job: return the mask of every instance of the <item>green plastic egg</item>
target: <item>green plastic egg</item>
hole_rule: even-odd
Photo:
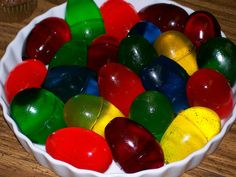
[[[174,117],[172,106],[169,100],[161,93],[157,91],[147,91],[136,97],[131,106],[130,113],[129,115],[130,119],[135,121],[142,125],[152,133],[159,142],[164,133],[168,127],[171,123]]]
[[[71,40],[67,42],[60,47],[52,59],[49,64],[49,69],[59,66],[66,66],[70,65],[85,66],[87,65],[87,46],[84,40]]]
[[[232,87],[235,83],[236,79],[236,46],[233,42],[226,38],[220,37],[215,37],[217,38],[212,38],[206,41],[206,43],[202,44],[199,50],[197,57],[197,61],[200,68],[210,68],[216,70],[224,75],[229,81]]]
[[[10,108],[10,116],[14,119],[20,130],[24,134],[29,138],[32,142],[40,144],[45,144],[47,138],[50,134],[59,129],[66,127],[63,116],[63,111],[64,103],[57,97],[52,93],[46,90],[39,88],[30,88],[32,89],[27,89],[20,92],[16,95],[11,103]]]
[[[124,38],[122,41],[121,41],[118,52],[119,62],[132,70],[137,74],[139,74],[141,69],[147,65],[156,57],[157,57],[157,54],[155,50],[151,44],[144,38],[141,36],[135,35]]]
[[[103,20],[99,9],[95,2],[92,0],[68,0],[67,3],[66,8],[65,19],[66,21],[69,25],[71,31],[72,37],[72,39],[81,39],[85,40],[87,45],[89,45],[92,41],[94,39],[98,36],[105,33],[105,29]]]

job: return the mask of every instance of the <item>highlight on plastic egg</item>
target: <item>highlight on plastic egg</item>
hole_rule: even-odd
[[[143,127],[135,122],[127,118],[119,117],[114,119],[106,126],[105,131],[105,137],[108,143],[112,153],[114,159],[121,167],[126,173],[132,173],[137,172],[142,170],[159,168],[164,165],[164,157],[163,152],[159,144],[155,139],[153,135]]]
[[[52,93],[44,89],[38,88],[32,88],[21,91],[14,98],[10,105],[10,114],[18,126],[21,132],[29,138],[33,142],[39,144],[45,144],[47,138],[50,134],[59,129],[66,127],[64,119],[63,114],[64,103],[57,97]]]
[[[154,47],[159,55],[163,55],[175,61],[184,68],[189,75],[192,75],[198,68],[197,62],[196,59],[196,53],[195,48],[191,41],[182,33],[177,31],[171,30],[163,33],[157,38],[154,44]]]
[[[211,140],[214,136],[218,134],[221,129],[221,122],[219,117],[216,112],[208,108],[202,107],[191,107],[179,113],[170,125],[164,134],[162,138],[160,143],[164,153],[166,163],[170,163],[181,160],[185,158],[192,153],[198,150],[207,144],[207,142]]]
[[[77,168],[82,169],[92,170],[103,173],[108,169],[112,161],[112,155],[109,147],[107,143],[104,138],[90,130],[85,129],[76,127],[67,127],[69,128],[64,128],[54,132],[48,138],[46,142],[46,152],[51,155],[54,159],[60,160],[72,165]]]
[[[124,116],[114,105],[107,101],[102,97],[94,96],[92,95],[82,94],[73,97],[66,102],[64,108],[64,118],[67,125],[67,126],[72,127],[80,127],[92,130],[97,133],[103,136],[104,136],[104,130],[106,126],[110,121],[116,117],[122,117]]]

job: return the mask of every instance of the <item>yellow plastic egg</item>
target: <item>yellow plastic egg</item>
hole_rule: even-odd
[[[184,68],[189,75],[192,75],[198,68],[196,60],[196,53],[195,48],[191,41],[182,33],[177,31],[171,30],[163,33],[157,38],[154,44],[154,47],[159,55],[163,55],[174,60],[175,61]]]
[[[179,113],[171,124],[166,131],[163,136],[160,143],[164,153],[166,163],[169,163],[184,159],[189,155],[195,151],[201,148],[211,139],[217,134],[218,134],[221,128],[221,122],[219,116],[212,110],[208,108],[202,107],[191,107]]]

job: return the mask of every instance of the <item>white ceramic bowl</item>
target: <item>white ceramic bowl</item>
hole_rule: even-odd
[[[208,143],[201,149],[193,153],[183,160],[163,166],[163,167],[158,169],[146,170],[131,174],[126,174],[113,162],[109,169],[103,174],[94,171],[78,169],[66,163],[53,159],[50,155],[45,152],[45,147],[34,144],[24,135],[20,132],[16,124],[13,120],[9,115],[9,106],[6,100],[4,89],[4,85],[6,78],[8,74],[14,67],[18,63],[22,62],[22,53],[25,39],[35,24],[48,17],[53,16],[64,18],[66,5],[65,3],[61,5],[54,8],[39,16],[34,19],[25,27],[21,30],[19,32],[13,41],[8,46],[5,54],[0,62],[0,103],[3,109],[3,114],[7,122],[11,128],[22,145],[28,152],[33,154],[37,161],[44,166],[49,168],[53,171],[60,176],[67,177],[125,177],[172,177],[179,176],[184,173],[184,172],[197,166],[206,155],[211,153],[215,150],[222,139],[227,132],[230,128],[235,120],[236,116],[236,110],[235,106],[232,116],[224,122],[222,122],[222,129],[220,133],[216,136]],[[161,0],[130,0],[129,2],[133,4],[137,11],[146,6],[151,4],[158,3],[169,3],[174,4],[180,6],[185,9],[188,13],[192,13],[194,11],[171,1]],[[95,0],[95,1],[99,7],[105,0]],[[234,93],[234,100],[236,98]],[[233,89],[235,93],[235,87]]]

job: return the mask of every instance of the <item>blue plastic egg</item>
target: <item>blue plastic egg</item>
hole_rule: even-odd
[[[70,98],[73,96],[80,94],[86,94],[99,95],[98,86],[97,81],[96,74],[90,70],[84,67],[74,66],[64,66],[60,67],[56,67],[49,70],[45,80],[42,87],[52,92],[57,96],[64,102],[65,102]]]
[[[189,76],[188,75],[184,69],[178,64],[174,61],[162,55],[158,58],[154,59],[152,63],[145,67],[141,70],[141,79],[145,89],[148,90],[155,90],[159,91],[168,97],[171,102],[173,106],[174,112],[177,113],[182,110],[188,107],[188,103],[185,89],[187,80]]]

